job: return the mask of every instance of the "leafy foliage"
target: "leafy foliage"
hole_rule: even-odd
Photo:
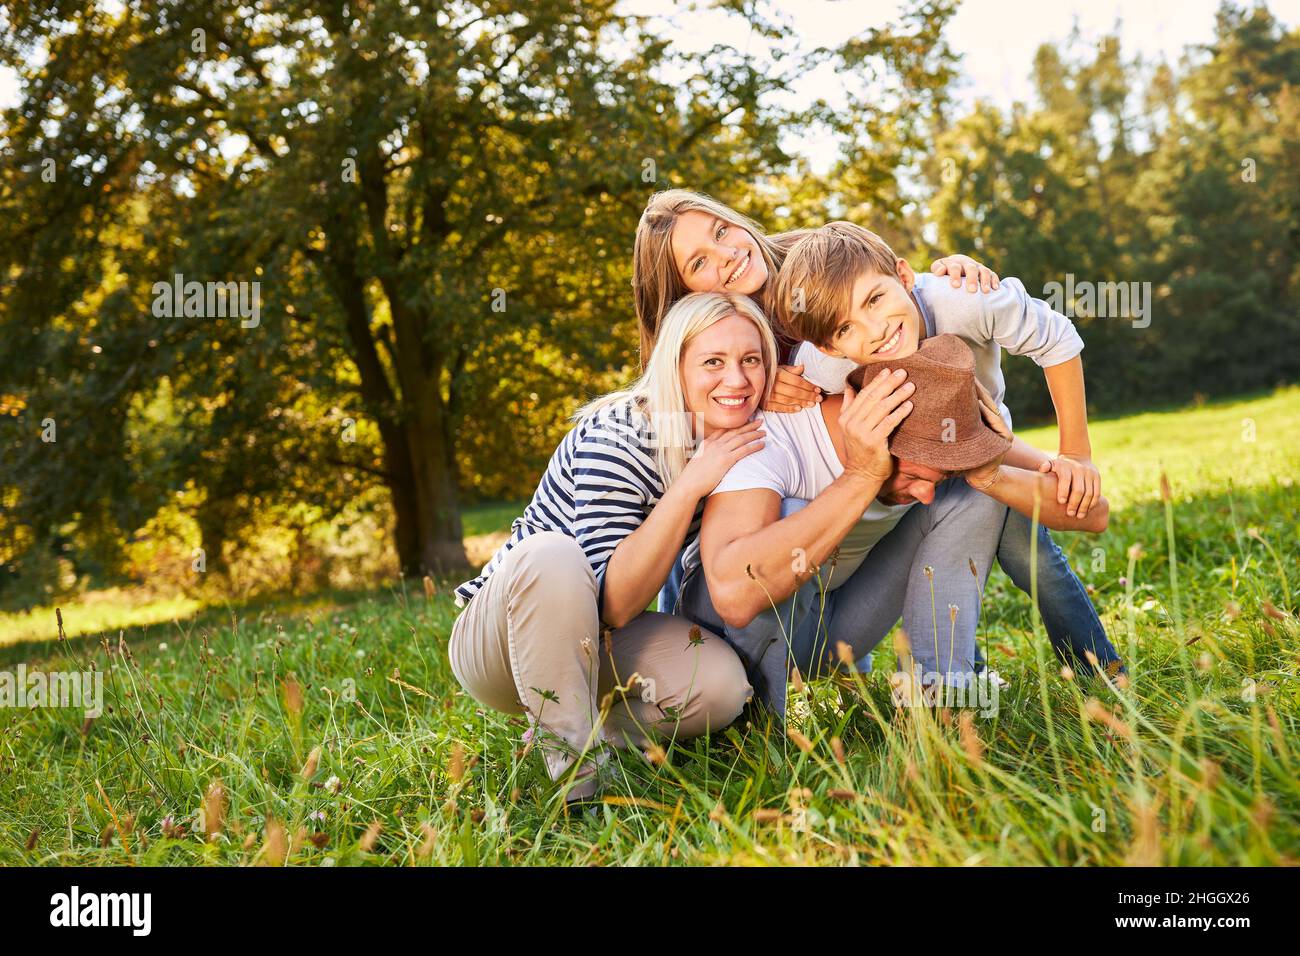
[[[5,9],[0,61],[20,74],[21,102],[4,115],[0,157],[0,600],[28,605],[85,582],[192,579],[192,548],[201,548],[210,576],[238,591],[268,534],[282,529],[294,543],[279,546],[293,567],[323,526],[382,528],[390,544],[374,563],[411,573],[463,564],[461,510],[468,501],[527,497],[577,405],[631,376],[635,333],[628,287],[633,229],[648,194],[671,185],[701,189],[751,214],[773,231],[844,215],[875,228],[907,256],[970,252],[1039,293],[1052,280],[1151,283],[1151,325],[1081,316],[1091,403],[1101,411],[1253,389],[1295,379],[1299,222],[1300,42],[1262,7],[1221,9],[1214,42],[1173,66],[1126,60],[1114,36],[1097,50],[1041,48],[1035,63],[1037,102],[1004,112],[986,103],[956,116],[951,92],[961,64],[944,37],[953,1],[917,0],[898,17],[829,48],[804,48],[795,22],[763,4],[727,0],[715,6],[744,21],[764,56],[720,45],[686,56],[609,1],[334,3],[309,0],[110,5],[42,0]],[[160,310],[155,283],[258,283],[260,320]],[[1050,400],[1033,363],[1008,362],[1008,385],[1018,423],[1050,415]],[[815,69],[834,70],[845,102],[789,109],[792,84]],[[843,160],[820,174],[786,152],[796,136],[839,136]],[[141,556],[161,528],[176,529],[171,547]]]

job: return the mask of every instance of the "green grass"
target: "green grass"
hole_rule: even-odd
[[[192,617],[206,606],[200,598],[187,596],[156,596],[148,592],[117,588],[107,588],[86,593],[74,600],[59,602],[65,623],[65,635],[69,637],[107,633],[115,635],[119,629],[172,622]],[[17,643],[50,641],[58,634],[54,604],[11,613],[0,613],[0,648]],[[528,502],[522,501],[479,503],[467,506],[462,513],[463,535],[467,538],[506,530]]]
[[[1095,458],[1102,470],[1104,492],[1115,508],[1158,500],[1160,473],[1165,470],[1181,496],[1219,495],[1229,489],[1268,488],[1280,479],[1288,490],[1295,475],[1296,439],[1300,434],[1300,387],[1291,387],[1263,397],[1211,403],[1197,409],[1150,412],[1122,418],[1096,421],[1089,426]],[[1039,428],[1018,432],[1029,443],[1049,451],[1056,450],[1056,428]]]
[[[431,601],[416,587],[204,610],[174,624],[131,627],[120,654],[115,623],[105,639],[0,648],[0,664],[102,670],[110,712],[88,724],[73,710],[0,708],[0,864],[246,864],[277,859],[277,827],[284,826],[292,862],[586,865],[789,863],[1273,865],[1300,858],[1300,627],[1296,622],[1300,504],[1291,478],[1300,468],[1300,389],[1270,397],[1096,423],[1094,446],[1113,508],[1110,531],[1098,536],[1061,536],[1132,670],[1127,689],[1064,677],[1036,627],[1027,600],[996,572],[985,595],[983,631],[995,667],[1011,681],[996,715],[962,728],[959,716],[890,705],[887,665],[856,681],[816,681],[794,707],[799,738],[782,736],[752,712],[712,739],[677,743],[660,766],[631,751],[616,757],[617,782],[595,816],[565,818],[536,753],[524,753],[522,721],[484,710],[460,690],[447,667],[446,641],[455,613],[444,581]],[[203,840],[189,828],[217,780],[223,812],[217,837]],[[1160,467],[1168,472],[1172,499],[1160,499]],[[301,710],[284,686],[291,674],[301,691]],[[318,746],[320,758],[308,779],[302,771]],[[516,513],[503,507],[498,527]]]
[[[190,617],[203,606],[199,599],[188,597],[162,597],[115,588],[89,592],[75,600],[57,603],[65,622],[65,636],[72,637],[116,632],[120,629],[165,623]],[[0,647],[25,642],[45,642],[57,637],[58,632],[55,605],[0,615]]]
[[[462,512],[463,536],[468,537],[507,530],[512,522],[522,511],[528,501],[508,501],[480,503],[468,507]]]

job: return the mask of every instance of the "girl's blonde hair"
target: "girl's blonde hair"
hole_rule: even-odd
[[[679,216],[687,212],[697,211],[714,216],[750,232],[767,266],[768,282],[755,294],[759,305],[768,316],[772,314],[767,297],[787,250],[793,243],[794,234],[767,237],[756,222],[708,196],[687,189],[672,189],[656,193],[650,197],[637,228],[633,256],[633,291],[640,336],[640,359],[642,369],[646,368],[665,317],[671,307],[690,292],[682,280],[672,254],[671,243],[672,231]]]
[[[766,402],[774,382],[779,357],[774,336],[765,314],[749,297],[732,293],[711,292],[690,294],[676,301],[663,319],[659,338],[661,347],[654,350],[639,379],[628,388],[605,395],[580,408],[573,417],[576,422],[604,411],[622,415],[624,405],[630,406],[633,419],[629,424],[639,431],[648,428],[644,442],[655,449],[656,465],[665,489],[679,476],[697,442],[693,416],[688,407],[681,379],[680,360],[691,340],[719,321],[735,314],[747,318],[758,330],[761,343],[765,383],[760,405]]]

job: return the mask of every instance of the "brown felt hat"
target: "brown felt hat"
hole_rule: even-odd
[[[847,378],[856,391],[862,390],[864,378],[869,381],[880,367],[905,370],[915,389],[912,397],[913,409],[894,431],[889,442],[889,450],[893,456],[947,472],[963,471],[984,465],[1008,449],[1011,443],[988,426],[981,415],[975,375],[975,359],[970,347],[955,334],[943,334],[924,339],[915,353],[903,358],[870,363],[858,367]]]

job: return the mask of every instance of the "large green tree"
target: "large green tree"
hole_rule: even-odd
[[[390,492],[400,566],[409,574],[462,563],[460,488],[480,484],[461,464],[508,478],[481,482],[482,491],[518,490],[537,464],[525,455],[553,439],[558,408],[601,386],[630,360],[634,331],[626,282],[633,226],[647,195],[672,183],[737,196],[748,182],[789,162],[776,141],[793,117],[759,101],[789,78],[723,46],[691,60],[680,84],[659,77],[675,55],[607,0],[412,4],[395,2],[141,2],[114,12],[92,3],[36,2],[9,9],[0,59],[21,74],[22,102],[5,116],[0,242],[7,281],[0,302],[0,394],[8,394],[3,473],[10,522],[43,537],[70,520],[104,540],[130,532],[178,489],[195,486],[205,549],[214,562],[248,515],[277,501],[312,501],[330,511],[371,483]],[[260,283],[260,321],[158,313],[153,285],[179,274],[187,280]],[[57,424],[56,441],[39,440],[47,417]]]
[[[194,511],[211,565],[237,556],[240,534],[260,516],[332,515],[376,488],[391,500],[397,557],[408,574],[462,563],[461,495],[504,496],[528,490],[576,403],[624,379],[636,361],[628,284],[633,228],[649,193],[674,184],[708,191],[778,227],[835,206],[834,189],[784,152],[814,114],[780,107],[793,80],[829,61],[849,80],[908,89],[952,6],[923,2],[897,27],[872,29],[836,50],[799,48],[797,24],[754,2],[719,0],[711,6],[745,25],[755,54],[719,45],[685,56],[608,0],[415,4],[390,0],[93,4],[40,0],[6,10],[0,61],[20,74],[21,103],[5,113],[0,180],[0,336],[0,480],[9,564],[35,541],[97,553],[97,567],[112,568],[122,541],[170,501]],[[155,283],[185,281],[260,284],[260,320],[160,311]],[[831,125],[860,124],[888,142],[893,104],[861,98]]]

